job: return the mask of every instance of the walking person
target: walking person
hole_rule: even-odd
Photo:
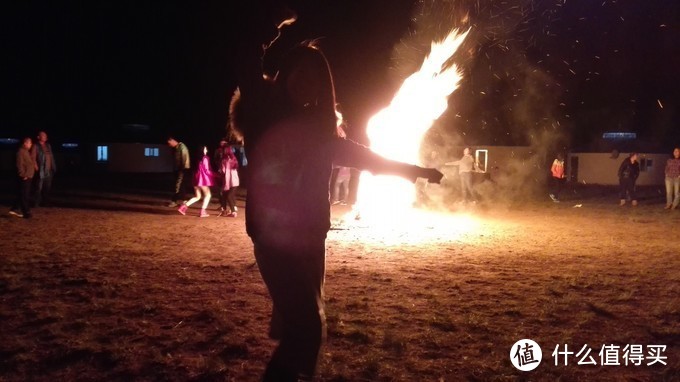
[[[177,141],[174,136],[170,136],[167,141],[169,146],[174,149],[174,155],[175,159],[174,164],[175,180],[174,193],[171,201],[168,205],[168,207],[176,207],[183,198],[185,189],[187,188],[186,184],[189,182],[190,170],[190,161],[189,152],[187,146],[182,142]]]
[[[210,163],[210,159],[207,154],[208,152],[207,147],[203,147],[203,156],[196,171],[194,178],[194,187],[195,195],[190,199],[184,203],[178,208],[178,212],[183,215],[186,215],[189,206],[198,201],[203,197],[203,202],[199,217],[208,217],[209,215],[206,211],[210,202],[211,196],[210,187],[214,186],[214,175],[211,169]]]
[[[472,186],[472,174],[477,171],[477,165],[473,157],[472,157],[470,148],[466,147],[463,151],[463,157],[456,161],[445,163],[447,165],[458,166],[458,172],[461,183],[461,190],[464,202],[472,201],[476,202],[475,195]]]
[[[220,169],[219,172],[221,180],[220,189],[220,199],[221,211],[219,216],[236,217],[238,209],[236,205],[236,190],[240,183],[238,172],[239,167],[237,158],[232,147],[229,145],[224,145],[221,157]]]
[[[48,141],[48,134],[44,131],[39,131],[37,138],[37,143],[32,145],[30,153],[33,161],[36,174],[34,183],[33,196],[33,203],[35,207],[43,206],[48,206],[50,202],[50,196],[52,187],[53,179],[57,169],[51,145]]]
[[[620,206],[624,206],[629,198],[630,198],[632,206],[637,206],[638,202],[636,196],[635,183],[639,175],[640,170],[638,160],[638,153],[633,152],[621,163],[618,172],[620,187]]]
[[[292,49],[278,67],[278,76],[266,81],[254,66],[252,80],[239,83],[240,95],[233,97],[230,116],[236,128],[244,134],[249,156],[249,180],[246,204],[246,229],[254,244],[254,252],[258,267],[273,301],[273,309],[270,336],[280,341],[265,371],[264,381],[288,381],[311,380],[315,374],[318,356],[325,334],[324,291],[326,237],[330,227],[329,182],[333,164],[369,170],[374,173],[398,175],[415,181],[419,176],[438,183],[443,175],[439,171],[387,160],[365,147],[337,135],[333,81],[328,63],[320,50],[310,43]]]
[[[560,194],[566,179],[565,177],[564,156],[562,153],[558,153],[557,157],[553,162],[551,168],[551,192],[549,195],[551,199],[555,202],[560,202],[559,196]]]
[[[16,157],[17,181],[17,198],[14,204],[8,213],[14,216],[27,219],[32,217],[30,209],[30,201],[29,203],[32,182],[35,172],[35,164],[31,156],[30,151],[33,144],[30,137],[25,137],[22,141],[21,145],[17,151]]]
[[[680,203],[680,148],[676,147],[673,151],[673,157],[668,159],[665,168],[666,204],[665,209],[670,209],[675,210]]]

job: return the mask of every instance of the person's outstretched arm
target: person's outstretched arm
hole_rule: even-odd
[[[399,176],[409,180],[415,182],[417,178],[423,178],[432,183],[439,183],[444,175],[439,171],[432,168],[426,168],[397,161],[387,159],[373,152],[367,147],[353,141],[346,139],[339,138],[334,141],[334,163],[338,165],[355,168],[368,171],[374,174]]]

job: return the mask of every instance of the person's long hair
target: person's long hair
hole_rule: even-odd
[[[310,41],[293,48],[283,59],[278,73],[275,79],[277,96],[278,95],[282,108],[280,116],[284,117],[300,114],[313,114],[321,119],[321,135],[337,136],[337,122],[335,94],[334,85],[329,65],[327,60],[323,53],[319,50],[314,41]]]
[[[326,58],[316,45],[316,41],[307,41],[296,46],[281,58],[276,77],[272,79],[264,79],[264,92],[257,95],[258,100],[242,99],[238,88],[233,97],[230,106],[230,115],[229,128],[230,132],[239,138],[250,136],[255,137],[259,136],[268,126],[281,120],[300,115],[311,115],[319,119],[317,124],[313,125],[314,130],[308,133],[313,134],[319,134],[324,137],[330,138],[338,136],[334,85],[329,65]]]

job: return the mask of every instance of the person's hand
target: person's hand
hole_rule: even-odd
[[[420,177],[427,179],[428,183],[435,183],[439,184],[444,175],[439,171],[437,169],[431,168],[422,168],[420,173],[419,176]]]

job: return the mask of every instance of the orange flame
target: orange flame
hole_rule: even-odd
[[[424,59],[420,69],[405,80],[388,107],[380,111],[369,120],[367,131],[371,150],[387,158],[413,164],[419,164],[419,151],[425,133],[446,109],[448,96],[457,88],[462,76],[457,65],[445,65],[465,39],[469,31],[459,34],[457,30],[452,30],[444,40],[439,42],[432,42],[430,54]],[[390,176],[374,176],[365,172],[361,175],[356,207],[361,215],[362,220],[372,225],[399,225],[403,222],[413,224],[413,207],[416,197],[415,186],[410,182],[401,178]]]

